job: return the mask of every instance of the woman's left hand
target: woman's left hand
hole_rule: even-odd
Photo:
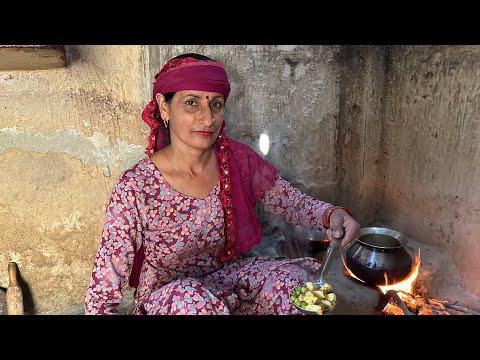
[[[326,230],[329,237],[342,238],[341,247],[345,247],[346,246],[357,237],[358,230],[360,229],[359,223],[350,215],[344,210],[339,208],[333,211],[330,216],[330,228]]]

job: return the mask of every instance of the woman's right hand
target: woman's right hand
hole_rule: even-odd
[[[358,232],[360,228],[360,224],[349,214],[344,209],[338,208],[331,213],[330,218],[330,228],[327,229],[327,235],[329,238],[333,237],[337,238],[342,238],[341,247],[344,247],[357,238]]]

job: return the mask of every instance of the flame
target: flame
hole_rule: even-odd
[[[385,272],[385,280],[387,285],[381,286],[377,286],[385,295],[388,290],[402,291],[411,294],[412,290],[413,283],[417,277],[420,265],[420,249],[418,249],[418,255],[415,256],[413,269],[407,277],[407,278],[400,282],[394,284],[388,285],[388,281],[387,275]],[[348,275],[364,283],[364,281],[355,276],[347,266],[343,257],[342,256],[342,261],[344,266],[348,273]],[[403,293],[399,292],[399,296],[402,297]]]

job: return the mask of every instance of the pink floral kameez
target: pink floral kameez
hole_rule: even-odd
[[[85,314],[115,314],[122,299],[121,289],[127,285],[135,253],[143,242],[145,257],[135,297],[135,314],[299,314],[298,310],[289,303],[289,291],[297,284],[314,275],[319,269],[319,260],[310,257],[278,260],[263,257],[237,258],[228,264],[221,263],[218,253],[224,243],[223,212],[219,195],[220,187],[219,182],[205,199],[199,199],[184,195],[172,188],[149,158],[145,157],[121,175],[113,188],[106,211],[103,229],[90,280],[85,297]],[[286,221],[313,229],[322,229],[321,215],[331,204],[317,200],[300,192],[278,175],[275,184],[258,199],[265,211],[282,216]]]

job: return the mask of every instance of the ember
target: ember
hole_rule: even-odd
[[[395,290],[389,290],[386,295],[390,297],[388,302],[381,312],[382,315],[480,315],[480,313],[474,310],[444,301],[433,299],[424,298],[420,296],[416,296],[402,291],[399,291],[402,297],[401,299]]]

